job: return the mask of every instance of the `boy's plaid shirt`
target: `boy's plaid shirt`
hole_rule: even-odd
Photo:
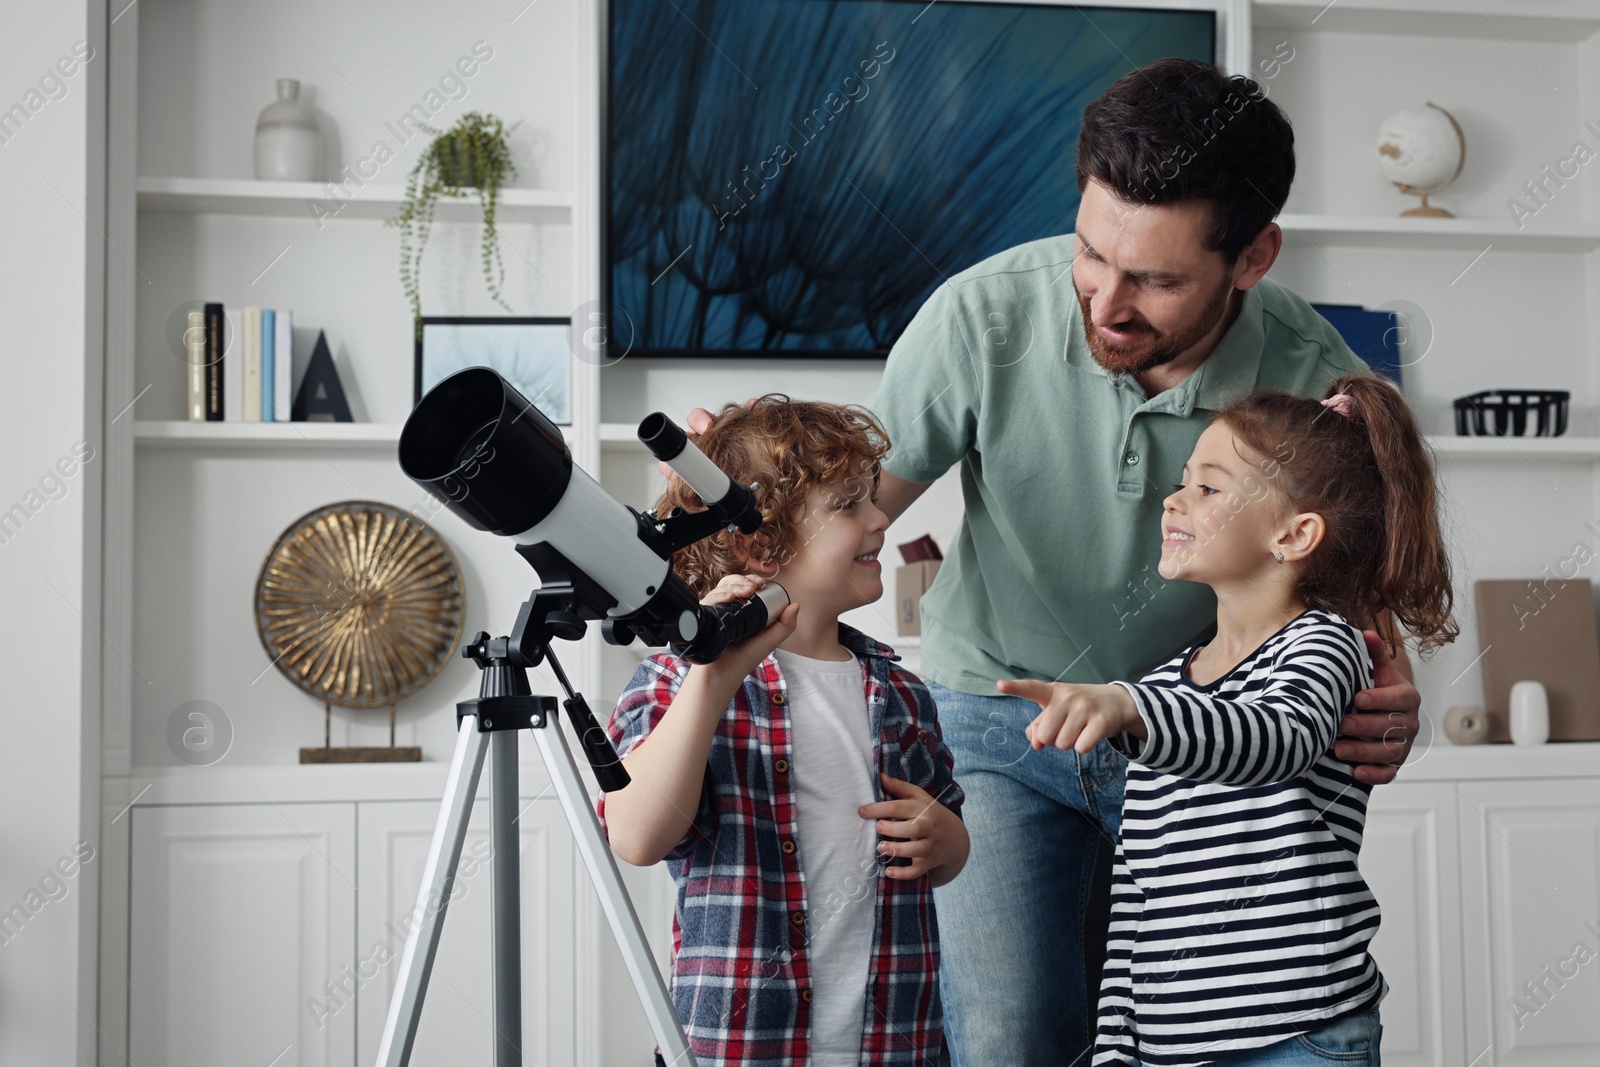
[[[806,772],[794,762],[786,683],[774,657],[768,656],[747,678],[722,717],[712,741],[700,805],[688,830],[666,859],[678,885],[671,984],[676,1011],[701,1067],[788,1067],[809,1062],[811,987],[807,929],[826,920],[840,906],[808,898],[796,841],[796,799],[790,776]],[[862,859],[877,890],[874,945],[863,1002],[862,1064],[931,1066],[938,1063],[943,1026],[938,984],[938,933],[929,878],[898,881],[880,874],[887,858],[876,854]],[[890,648],[841,623],[839,640],[863,662],[865,695],[879,771],[917,785],[956,812],[963,798],[927,687],[916,675],[900,667]],[[640,664],[612,715],[608,733],[623,757],[643,742],[665,713],[691,665],[665,652]],[[877,800],[887,799],[875,778]]]

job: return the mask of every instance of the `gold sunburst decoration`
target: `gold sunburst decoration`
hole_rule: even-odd
[[[258,633],[270,659],[294,685],[318,700],[348,708],[389,707],[425,686],[449,660],[460,638],[464,614],[458,569],[448,547],[428,525],[390,505],[369,501],[348,501],[317,508],[298,519],[282,533],[264,560],[258,577],[255,600]]]

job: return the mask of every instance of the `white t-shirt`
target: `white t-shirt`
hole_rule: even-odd
[[[813,980],[811,1067],[856,1067],[860,1063],[868,975],[873,939],[878,871],[876,823],[857,814],[860,806],[876,802],[874,750],[860,661],[854,656],[844,661],[817,660],[779,650],[775,654],[787,685],[792,741],[791,779],[796,793],[798,858],[806,884],[808,919],[806,927]]]

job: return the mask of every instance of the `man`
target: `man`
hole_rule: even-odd
[[[1104,742],[1086,756],[1050,748],[1032,752],[1024,732],[1038,705],[997,693],[996,680],[1023,677],[1093,683],[1136,678],[1215,626],[1215,598],[1208,586],[1159,577],[1161,505],[1214,409],[1238,394],[1263,385],[1319,398],[1332,377],[1367,368],[1303,299],[1265,278],[1281,247],[1280,213],[1294,175],[1293,135],[1287,120],[1256,83],[1189,60],[1163,60],[1127,74],[1085,109],[1077,151],[1081,202],[1074,232],[1011,248],[948,279],[930,297],[892,349],[873,408],[891,436],[876,503],[893,520],[951,466],[960,465],[965,511],[949,556],[923,602],[922,673],[931,685],[963,789],[971,852],[961,877],[937,890],[947,1040],[956,1067],[1058,1067],[1088,1063],[1104,933],[1085,938],[1085,920],[1104,916],[1094,873],[1119,829],[1124,761]],[[1390,782],[1416,734],[1419,700],[1403,653],[1392,663],[1376,633],[1368,632],[1376,685],[1356,698],[1365,713],[1346,716],[1336,751],[1365,783]],[[1355,621],[1394,632],[1388,619]],[[697,409],[689,421],[698,430],[709,420]]]

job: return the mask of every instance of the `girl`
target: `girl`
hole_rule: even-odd
[[[1379,922],[1378,907],[1357,869],[1368,791],[1332,753],[1338,723],[1357,692],[1372,685],[1372,665],[1360,630],[1376,628],[1393,648],[1397,618],[1425,654],[1457,638],[1447,554],[1438,526],[1433,464],[1402,394],[1380,377],[1340,377],[1321,403],[1270,389],[1244,395],[1216,414],[1164,505],[1160,574],[1213,586],[1218,599],[1217,634],[1207,643],[1195,642],[1135,684],[1079,685],[1023,680],[998,682],[1001,691],[1035,700],[1043,709],[1027,730],[1031,744],[1087,752],[1103,737],[1130,758],[1093,1064],[1252,1067],[1379,1063],[1378,1004],[1387,988],[1367,948]]]

